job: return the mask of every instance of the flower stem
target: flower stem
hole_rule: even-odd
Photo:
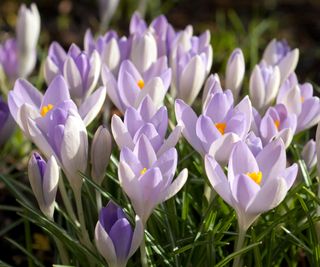
[[[102,207],[102,205],[101,192],[97,190],[96,191],[96,202],[98,214],[99,214],[100,211]]]
[[[77,225],[79,225],[79,223],[73,210],[71,203],[67,194],[67,193],[63,179],[63,177],[60,177],[59,180],[59,190],[64,204],[68,214],[75,223]]]
[[[317,235],[318,243],[319,245],[320,241],[320,221],[317,221],[315,225]],[[318,191],[317,195],[319,199],[320,196],[320,186],[319,179],[317,176],[318,180],[317,178],[318,182]],[[318,205],[316,211],[317,216],[320,216],[320,205]]]
[[[246,230],[245,230],[240,227],[239,228],[238,238],[236,244],[235,252],[237,252],[243,248],[246,232]],[[233,263],[233,267],[242,267],[242,265],[241,256],[239,255],[237,256],[236,256]]]
[[[148,267],[148,262],[146,252],[145,238],[144,236],[142,242],[140,246],[141,260],[141,266],[144,267]]]
[[[59,255],[61,259],[62,264],[65,265],[69,265],[69,257],[66,249],[62,242],[56,237],[54,235],[54,239],[59,253]]]

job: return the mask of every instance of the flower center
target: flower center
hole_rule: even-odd
[[[301,103],[303,103],[305,99],[304,98],[302,95],[301,97],[300,100],[301,98]]]
[[[144,88],[144,84],[145,85],[143,80],[141,78],[137,83],[137,84],[140,89],[140,90]]]
[[[280,121],[279,120],[275,120],[274,123],[276,128],[279,129],[280,125]]]
[[[40,112],[40,113],[42,117],[46,116],[46,115],[49,111],[53,109],[54,106],[51,104],[46,105],[48,106],[43,106]]]
[[[142,175],[148,170],[145,168],[143,168],[140,172],[141,176]]]
[[[215,123],[215,126],[222,135],[224,135],[226,127],[227,126],[226,123],[222,123],[224,122],[220,123]]]
[[[256,182],[259,186],[262,180],[262,172],[260,171],[256,172],[253,172],[249,173],[249,172],[245,174],[248,176],[255,182]]]

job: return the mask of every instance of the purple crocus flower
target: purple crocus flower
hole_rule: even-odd
[[[308,170],[311,171],[316,164],[317,164],[317,160],[316,147],[317,146],[316,142],[312,139],[305,144],[301,153],[302,159],[304,160]]]
[[[173,89],[172,93],[189,104],[192,104],[199,93],[204,81],[212,66],[212,48],[210,44],[210,33],[208,30],[198,37],[192,36],[193,30],[191,26],[190,26],[178,34],[177,35],[172,45],[172,49],[170,59],[170,63],[173,73],[173,78],[172,83]]]
[[[280,72],[278,66],[267,65],[263,60],[260,64],[255,66],[250,77],[249,92],[250,98],[254,107],[260,111],[264,111],[267,107],[271,105],[275,99],[278,93],[280,85]]]
[[[245,62],[242,50],[240,48],[236,48],[229,57],[226,68],[225,87],[233,92],[234,98],[237,100],[239,97],[240,92],[245,72]]]
[[[50,46],[48,56],[45,63],[45,77],[48,85],[58,74],[63,75],[68,85],[71,97],[78,107],[80,113],[85,113],[89,110],[94,111],[90,118],[92,121],[100,110],[104,102],[106,95],[106,88],[101,87],[94,92],[100,76],[101,64],[100,57],[97,51],[94,51],[90,57],[84,52],[80,50],[74,43],[70,48],[67,54],[59,44],[54,41]]]
[[[286,40],[278,41],[274,38],[267,46],[263,54],[263,60],[269,65],[278,66],[280,71],[280,85],[288,78],[290,74],[294,72],[298,62],[299,56],[299,51],[297,48],[293,49],[290,48]]]
[[[289,146],[296,130],[297,124],[297,118],[295,114],[289,114],[286,108],[283,104],[278,104],[273,107],[269,107],[264,116],[261,120],[260,125],[260,136],[262,140],[264,145],[265,145],[271,141],[276,138],[281,138],[284,143],[286,148]]]
[[[0,146],[2,146],[8,139],[14,130],[15,126],[14,120],[13,119],[10,113],[7,103],[4,102],[0,96]]]
[[[202,98],[202,105],[207,105],[207,103],[211,97],[211,95],[219,92],[219,93],[223,92],[221,85],[220,79],[217,73],[215,74],[211,74],[207,79],[204,86]]]
[[[102,65],[106,65],[109,71],[111,71],[114,75],[118,74],[120,63],[124,60],[129,58],[131,47],[132,38],[126,39],[128,38],[124,36],[120,38],[116,32],[111,30],[104,35],[99,36],[95,41],[90,30],[87,30],[84,39],[84,47],[87,54],[90,55],[95,51],[99,53],[101,60]]]
[[[131,225],[122,209],[111,201],[103,208],[102,208],[99,214],[99,220],[96,225],[95,232],[95,240],[98,250],[105,259],[110,267],[125,267],[129,258],[135,253],[143,239],[144,231],[143,225],[139,217],[136,215],[135,222],[136,226],[135,226],[134,232]]]
[[[0,44],[0,65],[1,65],[4,72],[8,78],[12,81],[13,81],[18,77],[19,59],[17,44],[17,43],[16,39],[8,39],[2,44]]]
[[[148,70],[142,73],[140,73],[130,60],[124,60],[121,64],[117,80],[108,68],[105,65],[102,70],[102,80],[104,84],[108,89],[108,95],[117,108],[118,108],[123,114],[128,107],[138,107],[141,102],[146,95],[149,95],[152,100],[157,107],[161,106],[166,93],[169,87],[171,80],[171,69],[168,69],[166,57],[162,57],[152,64]]]
[[[313,95],[313,86],[309,83],[299,84],[296,76],[293,72],[289,77],[283,84],[280,89],[277,99],[277,103],[281,103],[285,105],[289,113],[294,113],[297,117],[297,125],[296,134],[306,129],[310,128],[316,124],[320,121],[320,103],[319,98]]]
[[[187,179],[188,173],[187,168],[183,170],[173,182],[173,179],[177,165],[177,152],[175,148],[170,148],[159,157],[158,158],[149,140],[145,135],[141,135],[133,150],[125,147],[121,150],[118,174],[121,186],[131,200],[134,209],[137,215],[141,218],[144,225],[145,225],[154,208],[160,203],[165,201],[175,195],[183,186]]]
[[[52,155],[47,162],[37,153],[33,153],[29,161],[28,168],[28,175],[31,186],[38,203],[41,211],[49,218],[52,219],[54,211],[54,205],[58,186],[59,176],[59,168],[55,159]]]
[[[8,103],[10,111],[13,117],[22,130],[26,133],[25,128],[20,118],[20,109],[23,104],[27,104],[34,110],[34,114],[37,116],[41,115],[42,110],[46,105],[51,104],[52,106],[56,106],[59,103],[66,100],[70,100],[70,94],[66,82],[62,76],[59,75],[53,79],[53,80],[50,84],[44,95],[43,95],[31,84],[26,80],[22,79],[18,79],[15,83],[13,90],[10,91],[8,97]],[[75,108],[79,113],[85,125],[89,125],[96,116],[100,110],[104,100],[101,101],[100,95],[98,91],[90,96],[80,107],[79,110]]]
[[[255,156],[260,153],[263,148],[263,147],[262,143],[261,138],[256,136],[253,131],[250,131],[245,140],[245,142],[252,153]]]
[[[296,163],[286,169],[286,156],[284,144],[280,138],[268,144],[256,157],[255,157],[245,143],[240,141],[235,145],[229,160],[227,177],[223,170],[213,157],[206,155],[205,160],[205,167],[207,175],[211,184],[214,189],[228,204],[234,208],[237,214],[239,227],[242,231],[246,231],[254,221],[258,218],[260,214],[270,210],[280,204],[291,187],[297,175],[298,167]]]
[[[122,121],[119,116],[115,115],[112,117],[111,125],[113,136],[119,148],[121,149],[126,146],[132,150],[142,134],[143,135],[147,136],[151,143],[155,152],[159,156],[170,148],[175,146],[179,139],[181,134],[181,126],[176,126],[166,140],[165,137],[168,126],[168,113],[166,107],[162,105],[158,110],[148,95],[147,95],[143,100],[137,109],[130,107],[127,109],[124,115],[124,120]]]
[[[178,124],[182,126],[182,133],[189,143],[203,156],[208,153],[214,156],[219,163],[226,163],[235,142],[239,141],[240,139],[244,140],[251,126],[252,114],[252,109],[250,101],[248,97],[245,97],[237,106],[233,107],[233,96],[230,90],[226,90],[225,92],[217,93],[210,95],[210,98],[207,103],[203,108],[203,113],[198,117],[191,107],[189,106],[181,100],[176,100],[175,107],[175,112]]]
[[[8,101],[10,111],[13,117],[29,139],[33,141],[44,155],[48,158],[54,155],[59,165],[63,170],[69,180],[71,185],[74,189],[78,189],[82,184],[82,179],[79,178],[79,171],[83,172],[86,170],[87,162],[88,145],[87,132],[83,121],[79,114],[76,106],[70,98],[68,88],[62,76],[57,76],[52,82],[43,97],[40,92],[25,80],[18,80],[15,84],[13,91],[10,91]]]

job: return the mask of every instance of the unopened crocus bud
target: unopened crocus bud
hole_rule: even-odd
[[[119,206],[110,201],[107,206],[101,209],[99,216],[99,220],[96,225],[95,232],[95,241],[98,250],[105,259],[110,267],[125,267],[129,258],[133,255],[140,245],[142,241],[144,232],[143,224],[137,215],[135,219],[135,229],[133,230],[131,225],[123,211]]]
[[[130,58],[136,67],[139,71],[139,72],[143,72],[147,70],[157,59],[157,44],[155,39],[151,32],[147,31],[145,33],[141,35],[137,34],[133,36],[131,53]]]
[[[237,47],[232,53],[229,58],[227,63],[226,70],[225,85],[226,89],[231,89],[233,93],[235,99],[237,99],[238,98],[241,87],[245,72],[245,62],[243,54],[241,49]]]
[[[299,51],[297,48],[293,49],[291,49],[286,41],[287,40],[278,41],[274,38],[267,46],[265,50],[263,55],[263,59],[267,64],[272,65],[276,65],[279,67],[280,73],[280,84],[281,84],[288,78],[290,74],[294,72],[298,62],[299,58]]]
[[[109,162],[110,157],[112,149],[112,138],[110,133],[107,128],[103,127],[105,126],[100,126],[95,133],[94,137],[93,138],[91,149],[91,158],[92,168],[91,173],[92,177],[97,184],[101,185],[101,184],[103,180],[106,168]]]
[[[16,27],[16,32],[18,49],[19,53],[19,77],[25,77],[29,75],[35,67],[37,55],[36,54],[36,48],[39,37],[40,31],[40,16],[37,8],[35,4],[31,4],[30,9],[29,9],[23,4],[19,10],[18,19]]]
[[[108,27],[108,25],[114,14],[118,6],[119,2],[119,0],[99,0],[99,7],[101,23],[103,29]]]
[[[317,162],[316,147],[316,142],[312,139],[308,141],[303,148],[301,155],[303,160],[305,161],[307,168],[309,171],[315,166]]]
[[[33,153],[29,161],[28,168],[28,174],[30,183],[35,196],[39,205],[41,211],[49,218],[53,218],[54,206],[58,184],[59,178],[59,168],[55,159],[52,155],[47,162],[37,153]]]
[[[275,99],[279,90],[280,84],[280,72],[278,66],[267,65],[263,60],[263,62],[255,66],[252,73],[250,77],[249,92],[250,98],[254,107],[259,110],[263,111],[269,106],[270,106]]]

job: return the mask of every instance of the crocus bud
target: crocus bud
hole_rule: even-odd
[[[103,127],[105,126],[100,126],[95,133],[94,137],[93,138],[91,149],[91,158],[92,168],[91,173],[92,177],[97,184],[101,185],[101,184],[103,180],[106,168],[109,162],[110,157],[112,149],[112,138],[110,133],[107,128]]]
[[[33,191],[36,198],[41,211],[49,218],[53,218],[54,208],[55,199],[58,185],[59,177],[59,168],[55,159],[53,155],[46,163],[41,156],[37,153],[33,153],[29,161],[28,168],[28,174],[30,183]]]
[[[15,125],[14,121],[11,115],[7,104],[0,98],[0,146],[3,145],[13,132]]]
[[[107,27],[115,12],[118,6],[119,2],[119,0],[99,0],[99,7],[101,23],[103,28],[105,28]]]
[[[208,102],[210,94],[214,94],[218,92],[221,93],[222,91],[220,79],[217,73],[213,74],[211,74],[207,79],[205,83],[202,98],[202,103],[204,106]]]
[[[316,142],[312,139],[308,141],[303,148],[301,155],[303,160],[304,160],[309,171],[315,166],[317,162],[316,147]]]
[[[18,19],[16,27],[17,42],[19,54],[19,76],[24,77],[28,76],[32,71],[36,63],[36,48],[39,37],[40,31],[40,16],[37,8],[35,4],[31,4],[30,9],[29,9],[24,5],[21,6],[19,10]]]
[[[231,89],[233,93],[235,99],[237,99],[238,98],[241,87],[245,72],[245,63],[243,54],[241,49],[239,48],[238,48],[233,51],[228,60],[226,70],[225,85],[226,89]]]
[[[280,72],[278,66],[274,66],[268,65],[263,61],[260,65],[255,66],[252,73],[250,77],[249,89],[249,93],[253,106],[257,109],[262,111],[272,104],[276,97],[279,90],[280,84]]]
[[[95,241],[98,250],[105,259],[110,267],[125,267],[129,258],[130,258],[139,247],[143,237],[144,229],[140,218],[136,215],[135,222],[136,225],[134,231],[122,209],[112,202],[110,201],[105,208],[102,208],[99,215],[99,220],[96,225],[95,232]]]
[[[273,39],[267,46],[264,52],[263,56],[263,60],[265,60],[267,64],[272,65],[277,65],[279,68],[281,76],[280,80],[280,84],[281,84],[288,78],[290,74],[294,72],[298,62],[299,56],[299,51],[296,47],[296,49],[291,49],[288,44],[285,40],[281,41],[277,41],[276,39]]]
[[[146,71],[151,65],[153,63],[157,60],[157,44],[155,39],[151,32],[147,31],[142,35],[134,35],[133,39],[132,44],[131,56],[130,57],[132,61],[139,71],[142,72]]]

